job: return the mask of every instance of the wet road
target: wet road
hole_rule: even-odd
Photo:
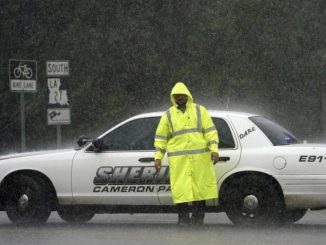
[[[65,223],[53,212],[48,222],[44,225],[39,227],[34,226],[15,226],[10,223],[5,213],[0,211],[0,245],[28,244],[43,245],[51,244],[60,245],[77,245],[106,244],[125,245],[129,244],[136,245],[144,245],[173,244],[190,245],[194,244],[202,245],[206,244],[223,245],[260,245],[265,244],[272,245],[276,244],[297,245],[324,245],[326,241],[326,211],[308,212],[304,218],[297,223],[289,226],[281,227],[255,228],[237,227],[232,225],[227,218],[224,213],[214,214],[207,214],[205,221],[206,224],[202,227],[195,227],[183,228],[176,225],[176,215],[172,214],[137,214],[133,215],[119,214],[108,214],[96,215],[92,221],[86,224],[80,225],[70,225]]]

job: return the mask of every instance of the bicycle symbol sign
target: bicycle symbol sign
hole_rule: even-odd
[[[23,78],[30,79],[32,77],[33,73],[32,69],[29,67],[28,66],[28,65],[23,63],[19,63],[19,65],[15,68],[14,69],[14,77],[18,79]]]
[[[37,65],[36,61],[30,60],[9,60],[9,73],[10,87],[11,91],[16,92],[24,91],[25,92],[36,92],[37,70]]]

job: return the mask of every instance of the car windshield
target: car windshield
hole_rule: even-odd
[[[269,139],[272,143],[274,145],[285,145],[301,143],[301,141],[295,136],[290,132],[278,124],[264,117],[258,116],[254,116],[256,117],[250,117],[249,119],[258,126]]]

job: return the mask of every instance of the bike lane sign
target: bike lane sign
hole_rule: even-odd
[[[10,90],[13,92],[36,92],[37,90],[37,62],[33,60],[9,60],[9,72]]]

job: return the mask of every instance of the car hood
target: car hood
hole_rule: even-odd
[[[20,153],[16,153],[5,155],[0,156],[0,161],[3,160],[16,158],[20,158],[32,156],[43,155],[57,153],[74,152],[76,151],[72,149],[65,149],[63,150],[56,150],[38,151],[28,152]]]

